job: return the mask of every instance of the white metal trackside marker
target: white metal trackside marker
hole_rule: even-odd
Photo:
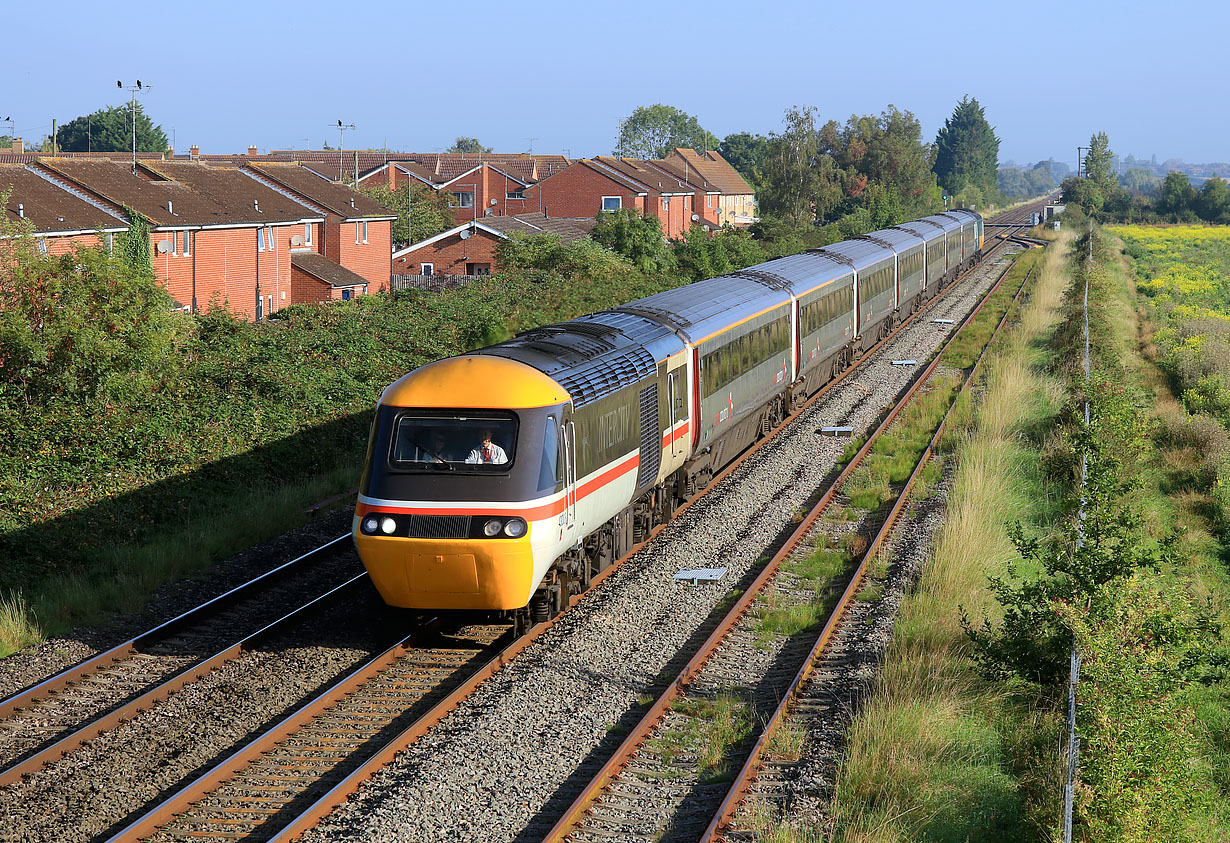
[[[712,568],[682,569],[674,575],[674,580],[690,581],[693,586],[700,582],[716,582],[721,580],[727,572],[727,568],[723,567],[721,568]]]

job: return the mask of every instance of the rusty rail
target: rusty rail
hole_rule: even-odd
[[[1007,269],[936,354],[928,366],[916,376],[911,385],[821,497],[812,509],[672,682],[659,696],[626,738],[543,839],[547,841],[562,841],[581,821],[591,806],[634,756],[675,701],[700,672],[764,589],[776,576],[782,564],[804,539],[851,474],[866,458],[883,432],[887,430],[939,366],[946,350],[977,317],[1008,274]],[[806,663],[810,665],[816,653],[823,650],[862,583],[868,561],[873,558],[902,510],[917,476],[928,457],[943,428],[941,424],[875,539],[868,549],[831,615]],[[764,735],[755,747],[760,749],[765,739]],[[796,677],[791,694],[801,680]],[[970,373],[971,379],[977,370],[977,363]]]

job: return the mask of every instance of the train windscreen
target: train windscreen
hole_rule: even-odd
[[[402,414],[397,420],[393,438],[391,461],[396,468],[403,470],[478,472],[507,471],[516,457],[517,420],[509,414],[471,412],[411,411]]]

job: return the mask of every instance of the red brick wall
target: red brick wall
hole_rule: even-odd
[[[37,241],[45,240],[47,247],[47,254],[51,256],[58,256],[67,254],[79,248],[89,248],[97,246],[105,242],[94,233],[67,236],[35,237],[36,249],[38,248]]]
[[[618,182],[613,181],[591,168],[579,163],[575,163],[542,182],[525,189],[525,214],[545,211],[552,217],[592,217],[602,209],[602,196],[621,196],[622,207],[644,212],[644,204],[637,194]]]
[[[339,235],[330,242],[336,243],[339,251],[339,257],[327,256],[369,281],[371,285],[369,291],[374,292],[388,288],[391,271],[392,220],[367,222],[367,242],[355,244],[357,223],[342,222],[338,226]]]
[[[525,189],[519,182],[489,166],[483,165],[479,170],[461,178],[456,182],[439,189],[444,193],[475,192],[474,207],[453,209],[457,225],[487,216],[487,210],[492,215],[513,215],[536,211],[536,206],[532,206],[529,198],[508,200],[507,193]]]
[[[157,231],[151,233],[151,249],[156,276],[165,283],[172,296],[183,304],[192,304],[194,271],[196,282],[196,298],[199,309],[208,308],[213,301],[224,302],[232,312],[249,319],[255,319],[258,278],[266,316],[291,303],[291,237],[305,234],[305,225],[298,223],[271,225],[273,249],[258,249],[257,228],[212,229],[199,230],[194,233],[192,247],[194,254],[182,254],[182,233],[176,232],[176,247],[171,252],[157,253],[157,242],[170,239],[171,232]],[[318,248],[320,224],[313,224],[313,248]]]
[[[415,250],[393,261],[393,272],[397,274],[417,275],[422,273],[422,263],[433,263],[435,274],[459,275],[466,274],[466,263],[489,263],[493,272],[498,272],[496,249],[501,238],[477,228],[470,238],[463,240],[456,234],[430,245]]]

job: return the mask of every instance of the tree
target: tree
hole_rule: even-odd
[[[742,132],[729,134],[717,148],[717,152],[729,163],[752,185],[759,185],[761,165],[768,152],[768,138],[762,135]]]
[[[78,117],[60,127],[56,133],[58,149],[65,152],[81,152],[90,151],[119,152],[132,150],[132,126],[133,110],[130,104],[101,109],[90,115]],[[135,106],[136,120],[136,148],[138,152],[164,153],[168,147],[168,138],[159,125],[154,124],[144,111],[139,101]]]
[[[460,136],[455,139],[454,145],[446,151],[452,153],[489,154],[493,152],[492,148],[483,146],[477,138]]]
[[[1224,180],[1214,175],[1205,182],[1200,192],[1197,208],[1199,216],[1204,220],[1212,222],[1224,219],[1230,211],[1230,190]]]
[[[1160,209],[1165,213],[1171,214],[1180,219],[1192,211],[1197,194],[1187,175],[1178,171],[1170,171],[1162,182],[1160,201]]]
[[[401,248],[409,243],[422,241],[456,225],[454,213],[449,204],[450,194],[432,188],[413,179],[409,179],[395,190],[385,185],[359,188],[362,192],[398,214],[398,218],[393,228],[393,248]]]
[[[590,236],[596,242],[626,258],[643,272],[667,272],[674,268],[674,259],[665,242],[659,220],[651,216],[643,216],[628,208],[624,208],[614,211],[599,211],[595,218],[596,222]]]
[[[818,220],[822,220],[842,200],[842,179],[832,158],[822,153],[820,133],[816,126],[816,108],[809,106],[787,108],[784,118],[785,127],[783,133],[770,135],[762,166],[762,177],[759,201],[763,213],[780,219],[788,225],[810,229]]]
[[[1085,160],[1086,168],[1086,178],[1092,181],[1099,186],[1107,198],[1118,192],[1119,188],[1118,181],[1113,165],[1114,155],[1109,146],[1108,137],[1105,132],[1098,132],[1091,137]]]
[[[999,141],[985,117],[984,109],[975,98],[964,97],[937,134],[934,171],[940,184],[952,195],[962,194],[972,184],[985,197],[994,197],[998,187],[997,169]]]
[[[639,107],[622,123],[616,146],[616,155],[644,159],[664,158],[674,149],[680,147],[693,149],[702,152],[708,149],[716,149],[719,143],[716,137],[700,126],[697,118],[671,106],[657,104],[647,107]]]

